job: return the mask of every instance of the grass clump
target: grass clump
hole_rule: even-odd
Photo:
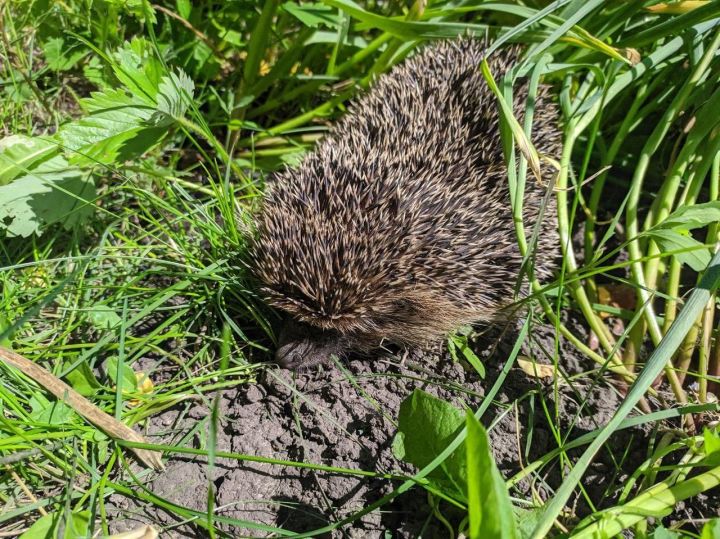
[[[717,516],[718,436],[714,422],[720,373],[720,326],[716,319],[720,206],[720,4],[714,2],[599,1],[382,3],[329,0],[322,2],[46,2],[17,0],[0,6],[0,344],[34,360],[119,421],[143,431],[166,456],[201,455],[209,477],[227,461],[302,471],[387,482],[390,489],[357,507],[333,507],[304,537],[356,526],[374,510],[387,511],[406,491],[428,491],[428,520],[450,535],[496,533],[504,537],[612,537],[625,532],[638,537],[712,537],[719,524],[703,515],[690,523],[675,511],[677,503],[704,494]],[[408,416],[421,425],[432,452],[417,459],[419,441],[395,453],[420,469],[415,473],[244,453],[217,446],[226,420],[222,394],[246,390],[261,376],[275,376],[263,362],[271,358],[274,316],[261,303],[245,267],[246,242],[265,177],[282,166],[297,164],[357,93],[424,42],[467,33],[487,37],[492,49],[515,42],[525,47],[521,62],[501,81],[485,74],[500,104],[512,102],[513,82],[520,77],[552,86],[561,112],[565,146],[553,179],[564,263],[555,283],[534,287],[538,309],[525,322],[504,365],[480,397],[473,387],[456,388],[474,408],[470,415],[413,393],[414,413],[396,418],[360,388],[361,398],[404,431]],[[117,443],[15,369],[0,365],[0,531],[24,537],[110,535],[115,516],[105,505],[124,496],[173,516],[166,529],[185,525],[210,537],[249,534],[296,536],[293,520],[276,525],[224,515],[215,496],[219,484],[208,478],[203,510],[178,504],[143,486],[156,476],[131,466]],[[547,351],[552,376],[508,403],[498,399],[517,360],[536,327],[535,315],[543,315],[555,329],[555,343]],[[491,433],[508,413],[529,405],[535,415],[521,417],[527,449],[505,484],[492,462],[480,418]],[[532,101],[521,125],[507,114],[503,121],[510,185],[516,201],[546,155],[537,155],[529,138]],[[623,396],[617,413],[581,434],[576,428],[588,400],[585,383]],[[640,462],[630,462],[609,442],[628,429],[671,424],[678,429],[654,435]],[[617,476],[600,494],[585,480],[596,455],[611,456]],[[566,373],[563,342],[570,342],[592,372]],[[568,423],[560,414],[566,385],[578,399],[578,416]],[[553,449],[522,462],[540,431],[548,433]],[[159,436],[152,419],[169,410],[178,412],[170,427]],[[517,228],[522,252],[533,255],[533,231]],[[293,413],[311,401],[300,390],[290,389]],[[453,344],[481,372],[486,367],[454,337]],[[434,427],[450,416],[457,423],[450,433]],[[362,381],[342,366],[344,377],[357,389]],[[202,418],[192,415],[197,402],[211,412]],[[418,373],[419,384],[435,384],[431,374]]]

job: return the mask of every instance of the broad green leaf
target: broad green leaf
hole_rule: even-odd
[[[88,319],[95,328],[102,330],[108,330],[117,327],[122,321],[120,317],[115,310],[108,306],[103,304],[97,304],[88,311]]]
[[[102,386],[97,379],[87,363],[88,362],[82,361],[79,365],[63,377],[72,388],[82,395],[87,397],[95,394]],[[66,369],[69,365],[65,365]]]
[[[704,454],[709,455],[715,453],[720,452],[720,436],[718,433],[706,428],[705,427],[703,434],[704,441],[703,448]]]
[[[96,164],[114,165],[138,158],[162,140],[169,127],[185,114],[191,101],[194,85],[187,75],[181,72],[162,78],[152,98],[119,89],[93,93],[90,98],[82,99],[82,105],[89,114],[85,117],[67,124],[60,128],[59,135],[65,148],[70,153],[70,162],[81,167]]]
[[[672,252],[680,262],[689,266],[695,271],[701,271],[706,267],[709,262],[711,257],[709,249],[700,242],[688,235],[669,229],[652,229],[645,234],[652,238],[657,244],[662,252],[668,253]]]
[[[681,539],[683,536],[679,533],[675,531],[669,530],[661,526],[656,528],[652,535],[652,539]]]
[[[54,399],[51,401],[46,398],[42,392],[36,392],[30,397],[29,402],[31,409],[30,417],[36,422],[54,425],[64,425],[70,423],[74,416],[76,418],[74,410],[62,401]]]
[[[157,142],[163,133],[159,131],[148,133],[147,124],[156,109],[145,104],[139,99],[121,90],[110,90],[106,92],[96,92],[82,101],[84,108],[89,112],[88,116],[62,126],[58,134],[70,158],[70,162],[77,165],[91,165],[97,162],[110,165],[122,162],[143,153]]]
[[[306,26],[316,28],[322,25],[332,28],[339,27],[340,19],[336,11],[329,6],[318,3],[306,3],[300,4],[293,2],[287,2],[282,5],[283,9],[298,19]]]
[[[61,223],[69,229],[76,225],[92,213],[94,207],[92,203],[95,197],[95,188],[91,180],[77,169],[70,167],[65,159],[58,155],[35,167],[32,172],[16,179],[9,184],[0,187],[0,232],[4,230],[7,235],[25,237],[41,233],[43,227],[56,223]]]
[[[55,521],[58,517],[58,513],[50,513],[43,516],[33,523],[33,525],[20,535],[19,539],[54,539],[54,531],[56,523]]]
[[[108,57],[88,41],[82,41],[109,64],[123,87],[95,92],[80,102],[88,116],[69,122],[60,128],[58,135],[71,163],[78,166],[92,166],[96,164],[112,166],[140,157],[159,142],[167,134],[168,128],[184,115],[191,103],[194,85],[191,79],[182,72],[168,74],[162,64],[155,58],[151,44],[144,39],[136,38],[119,49],[113,57]]]
[[[29,137],[21,135],[13,135],[0,140],[0,186],[8,184],[16,178],[23,175],[30,169],[59,151],[58,145],[54,142],[36,137]]]
[[[682,230],[686,231],[706,226],[712,223],[720,222],[720,201],[714,201],[706,203],[684,206],[675,211],[651,230],[666,229]]]
[[[398,421],[398,433],[393,444],[393,451],[397,457],[420,468],[424,467],[446,448],[462,428],[465,421],[462,412],[450,404],[417,389],[400,405]],[[459,498],[465,498],[466,486],[465,450],[461,447],[450,455],[440,467],[432,472],[429,476],[444,488],[453,490]]]
[[[490,448],[486,431],[469,409],[466,413],[467,437],[465,441],[467,466],[467,494],[470,529],[469,535],[471,539],[495,538],[500,539],[519,539],[514,512],[505,483],[495,463]]]
[[[70,514],[70,518],[66,520],[66,516],[63,510],[43,516],[39,519],[18,538],[21,539],[60,539],[74,539],[83,538],[87,536],[90,526],[90,511],[84,511]],[[58,536],[59,528],[64,530],[63,536]],[[62,521],[63,526],[59,526]]]
[[[522,538],[529,537],[534,529],[537,525],[542,514],[542,508],[538,507],[531,509],[525,509],[517,506],[513,506],[518,536]]]
[[[720,539],[720,518],[715,518],[708,521],[704,526],[701,534],[700,539]]]
[[[123,363],[121,370],[122,380],[122,388],[123,392],[132,392],[137,390],[137,378],[134,371],[127,364]],[[118,362],[117,358],[113,357],[106,362],[105,369],[106,373],[113,383],[113,384],[117,384],[117,372]]]
[[[186,20],[190,17],[192,9],[192,4],[190,0],[176,0],[176,4],[178,12],[181,17]]]

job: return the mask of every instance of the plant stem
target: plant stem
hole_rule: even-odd
[[[651,515],[659,516],[664,514],[679,502],[720,485],[720,467],[716,467],[704,473],[676,484],[671,487],[665,483],[659,483],[623,506],[615,508],[599,513],[600,518],[592,524],[573,535],[573,539],[589,539],[597,537],[612,537],[629,527]]]

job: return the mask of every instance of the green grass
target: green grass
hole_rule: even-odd
[[[676,502],[719,486],[718,435],[710,423],[720,382],[720,320],[716,320],[720,191],[720,2],[682,2],[670,10],[648,9],[655,1],[449,2],[402,4],[329,0],[316,4],[265,2],[48,2],[16,0],[0,4],[0,241],[0,343],[36,361],[127,425],[138,425],[170,406],[184,414],[199,399],[215,411],[165,449],[169,457],[195,452],[188,442],[197,435],[211,468],[216,458],[257,461],[388,480],[395,490],[375,503],[311,533],[318,534],[347,525],[414,487],[469,513],[469,529],[478,529],[478,492],[471,497],[428,479],[465,440],[465,429],[413,477],[220,452],[214,447],[218,391],[256,382],[272,352],[274,315],[260,301],[245,266],[246,242],[265,177],[280,167],[297,163],[358,92],[424,42],[468,32],[491,37],[492,48],[510,42],[525,45],[524,60],[503,79],[484,71],[501,107],[512,102],[512,80],[527,75],[533,90],[541,83],[551,85],[561,110],[564,144],[554,179],[563,264],[554,284],[533,283],[535,311],[598,367],[586,376],[634,383],[610,425],[580,436],[560,425],[556,405],[536,394],[557,448],[506,480],[516,506],[537,508],[524,536],[613,537],[627,529],[639,537],[665,537],[655,517],[671,513]],[[204,514],[178,506],[136,487],[149,475],[128,476],[123,444],[109,438],[14,369],[0,365],[0,530],[19,534],[46,514],[80,530],[109,531],[104,502],[113,493],[133,496],[193,522],[211,536],[225,536],[216,526],[252,526],[214,513],[211,495]],[[578,488],[593,456],[613,433],[634,424],[658,425],[675,417],[683,428],[647,451],[610,509],[595,510],[578,523],[565,504],[578,491],[593,509],[600,502]],[[533,111],[529,102],[523,126],[507,115],[502,123],[514,203],[542,160],[528,139]],[[514,487],[525,477],[542,482],[542,471],[558,466],[566,470],[562,484],[544,505],[539,498],[518,499]],[[595,334],[596,346],[578,337],[564,322],[567,312],[577,313]],[[504,374],[487,392],[475,418],[492,409]],[[534,234],[516,222],[522,252],[532,256]],[[555,397],[564,376],[558,346],[549,352],[555,367]],[[611,283],[632,299],[608,305],[606,290]],[[507,373],[533,326],[528,321],[503,372]],[[152,387],[144,387],[134,376],[147,365]],[[475,424],[470,422],[472,448],[482,444]],[[654,387],[660,378],[665,387],[659,408]],[[682,528],[698,537],[703,521]],[[570,449],[589,446],[581,457]],[[472,478],[491,472],[473,468]]]

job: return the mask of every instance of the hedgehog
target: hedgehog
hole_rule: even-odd
[[[479,69],[486,48],[482,42],[468,36],[433,43],[376,79],[370,90],[352,102],[346,113],[298,166],[275,173],[270,179],[256,219],[256,233],[251,243],[251,265],[265,300],[285,315],[275,359],[289,369],[326,362],[332,355],[342,358],[351,352],[368,353],[387,341],[408,349],[428,346],[460,327],[472,324],[492,324],[508,319],[508,306],[513,303],[523,260],[517,244],[499,124],[499,105]],[[529,179],[525,189],[523,220],[528,231],[540,222],[534,275],[544,279],[551,274],[558,246],[553,197],[544,197],[548,187]],[[542,85],[536,95],[532,140],[540,155],[557,156],[561,147],[557,109]],[[498,51],[486,59],[495,78],[504,75],[518,57],[517,47]],[[521,123],[528,95],[527,81],[514,91],[514,110]],[[542,178],[551,178],[554,172],[543,164]]]

